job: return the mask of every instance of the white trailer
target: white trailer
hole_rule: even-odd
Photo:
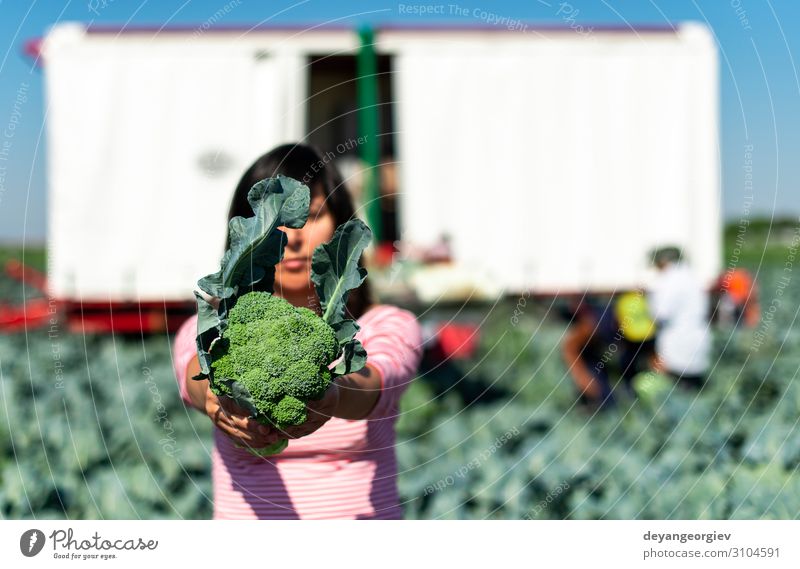
[[[391,60],[395,147],[399,181],[399,235],[404,244],[427,248],[447,236],[453,253],[452,274],[484,285],[483,292],[555,293],[640,287],[647,278],[647,251],[663,243],[682,246],[702,279],[710,284],[720,271],[721,239],[719,192],[717,54],[711,33],[702,25],[688,24],[673,28],[599,29],[579,35],[568,29],[436,28],[376,28],[375,51]],[[50,287],[55,298],[103,302],[160,302],[189,300],[197,278],[216,269],[223,248],[228,202],[240,175],[256,157],[278,144],[307,138],[312,58],[354,56],[360,48],[357,32],[346,28],[175,29],[111,29],[61,23],[41,41],[47,96]],[[437,297],[438,290],[419,290],[422,297]]]

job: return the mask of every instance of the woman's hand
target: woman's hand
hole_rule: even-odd
[[[321,427],[331,418],[339,403],[340,395],[340,388],[337,382],[334,380],[327,389],[322,399],[314,401],[307,402],[307,418],[306,422],[300,425],[287,427],[278,433],[287,438],[294,439],[309,435],[317,430]]]
[[[254,419],[248,418],[248,412],[237,405],[232,399],[224,396],[220,398],[209,387],[206,391],[205,412],[211,419],[214,424],[235,442],[244,447],[263,448],[276,442],[281,436],[276,430],[261,424]]]

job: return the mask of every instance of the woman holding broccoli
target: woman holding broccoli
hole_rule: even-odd
[[[356,336],[368,353],[366,366],[358,372],[336,377],[320,400],[308,402],[306,422],[280,431],[252,419],[229,399],[212,393],[208,380],[191,380],[200,370],[196,346],[197,316],[190,319],[179,329],[174,342],[174,367],[183,401],[208,415],[215,425],[212,464],[215,519],[330,519],[353,518],[394,519],[402,517],[396,483],[395,424],[400,396],[414,376],[421,356],[421,330],[412,313],[387,305],[371,305],[367,282],[350,292],[346,313],[361,326]],[[285,229],[287,240],[282,261],[276,266],[274,293],[295,306],[318,310],[319,303],[311,278],[311,255],[317,246],[330,240],[336,228],[354,216],[352,201],[336,169],[309,146],[284,144],[261,157],[245,172],[235,192],[228,218],[254,215],[246,196],[253,185],[263,179],[282,175],[302,181],[311,191],[308,220],[301,229]],[[276,456],[256,457],[246,449],[267,447],[288,436],[288,448]]]

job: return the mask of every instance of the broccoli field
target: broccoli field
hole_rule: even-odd
[[[758,329],[715,329],[715,364],[706,388],[699,394],[681,389],[648,400],[622,401],[616,408],[594,415],[575,406],[575,394],[558,349],[566,324],[553,317],[549,302],[527,303],[516,323],[510,323],[518,299],[469,309],[482,324],[480,345],[472,358],[424,369],[404,397],[398,429],[399,486],[407,519],[608,519],[797,518],[800,514],[800,439],[797,435],[800,416],[800,327],[797,322],[800,299],[800,268],[794,267],[795,227],[766,242],[751,228],[746,245],[739,248],[739,264],[757,272],[763,320]],[[172,373],[169,336],[120,337],[71,334],[60,324],[44,329],[0,336],[0,511],[2,518],[91,519],[204,519],[212,514],[210,474],[211,425],[208,419],[182,405]],[[22,298],[20,284],[2,279],[0,295],[7,303]],[[435,308],[436,316],[447,317],[459,309]]]

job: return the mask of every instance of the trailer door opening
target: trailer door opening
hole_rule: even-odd
[[[307,141],[319,150],[325,161],[332,161],[341,172],[347,186],[354,198],[357,212],[364,218],[365,198],[363,184],[365,166],[360,157],[366,140],[359,128],[359,114],[357,90],[357,58],[353,55],[313,55],[309,58],[308,71],[309,98],[306,107]],[[380,243],[391,246],[398,237],[396,206],[397,185],[393,102],[391,98],[392,88],[392,64],[390,55],[378,55],[376,77],[378,89],[378,141],[380,157],[378,169],[380,217]]]

